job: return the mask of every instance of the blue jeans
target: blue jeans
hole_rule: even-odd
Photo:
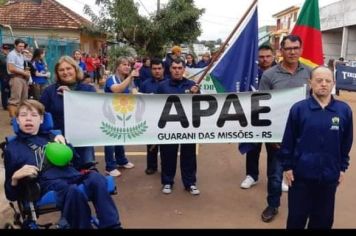
[[[250,175],[255,181],[257,181],[259,177],[259,162],[260,154],[262,146],[262,143],[256,143],[253,149],[247,152],[246,157],[246,175]],[[267,153],[267,157],[271,158],[272,155],[274,155],[275,151],[271,144],[265,143],[265,145]]]
[[[111,171],[117,168],[117,165],[125,165],[129,162],[125,155],[125,153],[124,146],[117,145],[115,146],[106,146],[104,147],[105,157],[106,167],[106,171]]]
[[[267,200],[268,206],[272,207],[277,208],[280,206],[280,199],[282,192],[281,187],[283,176],[283,170],[280,161],[276,158],[276,153],[279,149],[271,148],[267,148],[267,150],[269,149],[271,154],[267,156],[267,175],[268,179],[267,184],[267,189],[268,193]],[[270,144],[265,144],[268,145],[272,145]]]

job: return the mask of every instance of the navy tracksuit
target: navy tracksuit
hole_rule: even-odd
[[[174,184],[174,179],[176,171],[177,163],[177,158],[178,148],[180,145],[180,163],[181,173],[183,184],[185,188],[189,188],[191,185],[195,185],[196,181],[197,162],[196,161],[196,144],[166,144],[164,145],[160,145],[161,159],[161,181],[163,185],[169,184],[172,185]],[[168,79],[160,83],[157,90],[157,94],[183,94],[193,86],[196,82],[184,78],[181,80],[176,80]]]
[[[71,166],[60,167],[50,166],[39,173],[38,179],[41,189],[42,194],[52,190],[56,192],[57,196],[56,206],[61,210],[63,216],[69,224],[71,228],[78,229],[86,229],[91,228],[91,211],[87,199],[91,200],[95,207],[98,219],[100,223],[99,227],[102,228],[120,227],[119,213],[113,200],[107,190],[107,181],[104,176],[94,171],[92,171],[87,174],[82,174]],[[5,169],[5,192],[7,199],[14,201],[18,199],[21,194],[19,185],[15,186],[11,186],[11,179],[14,173],[25,165],[31,165],[38,166],[39,161],[36,162],[36,157],[34,151],[27,145],[30,143],[42,147],[50,141],[49,135],[44,133],[37,135],[31,135],[20,132],[17,135],[16,139],[12,141],[6,146],[4,163]],[[85,193],[79,190],[78,185],[83,183],[85,187]]]
[[[57,90],[60,85],[59,83],[54,83],[56,84],[49,85],[43,92],[39,101],[45,106],[46,111],[52,114],[54,125],[54,129],[59,129],[65,137],[64,118],[64,106],[63,95],[57,92]],[[77,158],[72,162],[77,169],[81,169],[85,164],[95,161],[95,151],[93,146],[89,146],[85,147],[75,147],[74,149],[77,154],[76,156]],[[77,83],[72,89],[76,91],[96,92],[95,87],[87,84],[81,83]]]
[[[147,145],[147,169],[157,170],[158,168],[158,155],[159,145]],[[160,83],[166,79],[164,78],[161,80],[157,80],[153,78],[149,78],[142,83],[139,91],[142,93],[152,94],[156,94]]]
[[[129,161],[126,157],[125,153],[125,149],[124,146],[120,145],[115,145],[113,146],[104,146],[105,161],[106,165],[105,167],[106,171],[111,171],[117,168],[117,165],[122,166],[126,165]],[[111,89],[111,86],[115,84],[119,84],[123,81],[118,76],[114,75],[111,75],[106,81],[104,88],[104,92],[107,93],[113,93]],[[129,95],[130,91],[128,87],[122,92]]]
[[[305,228],[308,219],[308,228],[332,228],[334,217],[335,196],[341,171],[345,172],[349,164],[349,153],[352,145],[353,135],[352,111],[346,103],[332,99],[330,103],[324,108],[319,105],[313,96],[297,103],[291,108],[286,127],[280,151],[278,155],[282,163],[283,171],[293,170],[294,180],[288,194],[288,206],[289,210],[287,224],[287,228]]]

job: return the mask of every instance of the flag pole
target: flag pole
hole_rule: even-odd
[[[247,16],[253,7],[257,2],[259,0],[253,0],[253,1],[238,23],[228,37],[223,44],[219,49],[217,53],[213,56],[211,61],[207,67],[204,71],[205,72],[201,75],[196,83],[197,84],[199,85],[205,77],[208,72],[213,66],[214,64],[218,59],[224,51],[227,45],[236,32],[240,27],[240,26]]]

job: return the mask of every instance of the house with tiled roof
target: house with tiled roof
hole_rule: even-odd
[[[106,34],[90,31],[92,23],[88,20],[54,0],[8,0],[6,4],[0,6],[0,26],[4,40],[7,41],[11,40],[16,37],[20,37],[27,36],[32,38],[36,44],[42,44],[41,41],[48,39],[71,41],[78,43],[83,51],[91,53],[100,53],[106,41]],[[3,35],[14,35],[10,38]]]

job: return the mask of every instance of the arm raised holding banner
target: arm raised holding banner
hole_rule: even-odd
[[[137,89],[135,87],[133,82],[134,78],[139,75],[137,68],[132,70],[128,57],[119,57],[116,62],[115,73],[110,77],[106,81],[104,89],[105,93],[133,94],[137,93]],[[133,168],[135,164],[131,163],[127,158],[126,159],[124,146],[120,145],[114,146],[104,146],[105,154],[106,169],[106,173],[110,175],[116,177],[120,177],[121,173],[117,168],[117,166],[129,169]],[[125,123],[126,117],[120,117]]]

